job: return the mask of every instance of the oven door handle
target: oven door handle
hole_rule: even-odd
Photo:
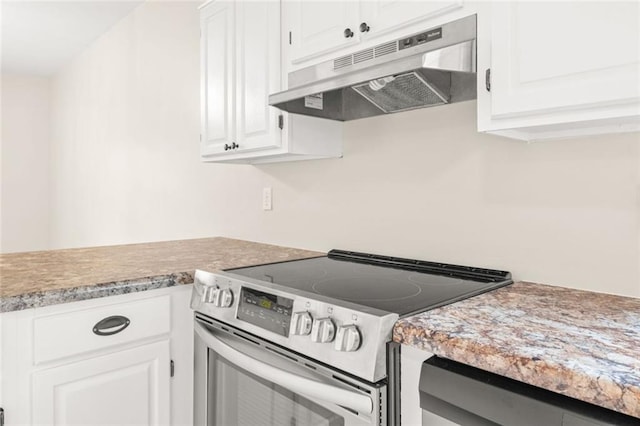
[[[211,349],[231,363],[259,377],[284,387],[289,390],[311,398],[318,399],[338,405],[363,413],[370,413],[374,410],[371,398],[361,394],[299,376],[258,360],[238,351],[214,336],[202,324],[194,323],[195,331],[205,344]]]

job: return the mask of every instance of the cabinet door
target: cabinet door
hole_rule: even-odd
[[[363,38],[369,39],[420,21],[425,21],[425,30],[429,25],[427,20],[431,17],[439,15],[463,7],[463,0],[455,0],[425,1],[389,0],[365,0],[361,2],[362,18],[362,22],[368,26],[368,31],[362,34]]]
[[[281,143],[281,132],[278,121],[279,110],[268,105],[269,94],[280,91],[280,2],[268,1],[245,2],[241,1],[236,3],[236,88],[235,92],[236,114],[236,141],[239,146],[233,153],[248,150],[279,147]]]
[[[60,425],[146,425],[170,424],[169,355],[169,341],[166,340],[49,369],[33,373],[33,422],[37,424]]]
[[[498,2],[493,6],[491,53],[491,116],[495,118],[510,117],[599,106],[626,104],[640,98],[638,79],[640,43],[639,33],[639,2]]]
[[[357,27],[360,23],[359,12],[359,3],[355,1],[298,1],[283,2],[282,6],[285,11],[286,23],[290,36],[291,43],[288,57],[292,64],[296,65],[321,55],[359,43],[359,32]],[[345,38],[345,32],[348,29],[353,32],[353,36]]]
[[[234,3],[230,1],[216,1],[205,7],[201,13],[201,127],[201,155],[207,155],[225,152],[225,145],[232,145],[235,136],[234,131],[235,112],[234,101],[234,35]]]

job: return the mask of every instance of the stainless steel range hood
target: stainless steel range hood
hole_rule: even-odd
[[[357,52],[290,73],[288,77],[289,90],[270,95],[269,104],[285,111],[341,121],[345,121],[420,108],[476,99],[476,16],[472,15],[401,39],[391,41]]]

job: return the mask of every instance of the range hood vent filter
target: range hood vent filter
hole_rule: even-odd
[[[389,113],[431,106],[440,105],[448,103],[448,99],[440,92],[435,87],[431,85],[416,72],[411,72],[393,77],[389,77],[353,86],[354,90],[367,100],[385,113]]]

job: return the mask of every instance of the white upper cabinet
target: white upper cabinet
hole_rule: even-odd
[[[273,1],[253,2],[239,1],[235,3],[236,14],[236,62],[235,73],[236,77],[235,102],[236,131],[235,140],[242,150],[251,150],[277,147],[281,145],[282,133],[278,122],[279,110],[268,106],[269,94],[281,90],[280,59],[280,11],[279,4]]]
[[[401,30],[413,24],[427,21],[431,18],[462,7],[462,0],[420,1],[366,0],[340,1],[294,0],[283,3],[285,35],[290,38],[288,59],[292,68],[311,65],[326,59],[328,55],[341,51],[354,50],[350,48],[370,47],[368,41],[377,42],[379,37],[397,30]]]
[[[201,82],[202,86],[201,101],[201,149],[202,155],[214,154],[224,151],[225,147],[232,145],[235,136],[234,81],[235,68],[234,57],[234,3],[221,1],[210,5],[201,15]]]
[[[201,152],[203,157],[231,152],[236,153],[281,146],[281,130],[278,125],[278,110],[268,106],[269,93],[280,91],[280,32],[279,3],[273,2],[214,1],[203,8],[201,13],[202,97],[202,131]]]
[[[495,2],[491,12],[491,50],[484,55],[490,55],[490,89],[488,102],[479,101],[479,129],[528,140],[631,130],[638,127],[640,112],[640,71],[639,2]],[[483,97],[485,70],[481,65],[479,87]]]
[[[290,24],[289,31],[291,43],[290,58],[293,63],[299,63],[322,54],[328,53],[357,44],[360,37],[360,33],[357,27],[359,18],[359,4],[355,1],[293,1],[282,4],[287,10],[288,21]]]
[[[217,0],[208,3],[201,8],[201,107],[202,111],[201,156],[203,161],[250,163],[283,161],[341,156],[341,139],[342,131],[340,123],[324,120],[311,124],[315,131],[311,133],[305,119],[285,113],[268,104],[269,95],[282,90],[281,53],[282,46],[281,37],[280,1],[239,1]]]
[[[389,32],[409,25],[418,22],[423,21],[441,14],[461,8],[463,4],[462,0],[418,1],[376,0],[366,0],[360,2],[360,7],[362,20],[358,28],[360,32],[362,24],[363,35],[363,39],[371,39],[385,34]]]

